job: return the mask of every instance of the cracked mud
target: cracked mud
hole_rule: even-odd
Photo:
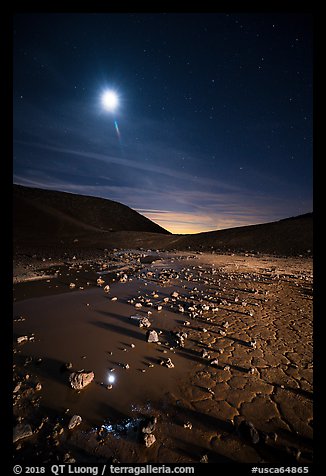
[[[81,462],[114,460],[123,463],[198,463],[206,454],[209,462],[229,462],[308,463],[312,461],[313,404],[312,321],[312,260],[307,258],[277,258],[268,256],[166,253],[123,251],[94,260],[75,260],[46,269],[46,279],[34,281],[16,278],[14,289],[14,425],[30,425],[31,431],[15,441],[15,458],[21,462],[74,461]],[[94,380],[78,392],[69,386],[70,372],[94,372]],[[157,417],[157,422],[148,447],[141,438],[140,423],[145,417]],[[259,442],[254,442],[237,430],[236,421],[239,417],[252,424],[259,434]],[[147,317],[158,336],[159,342],[146,342],[146,332],[132,316]],[[81,415],[81,423],[71,431],[67,428],[73,415]],[[174,366],[159,365],[169,359]],[[109,294],[102,289],[108,283],[110,288]],[[99,276],[105,284],[98,287]]]

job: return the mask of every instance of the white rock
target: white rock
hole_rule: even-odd
[[[154,330],[148,330],[146,334],[146,338],[147,342],[151,343],[155,343],[159,341],[158,335],[156,331]]]
[[[20,344],[24,342],[28,341],[28,336],[22,336],[17,338],[17,343]]]
[[[78,415],[73,415],[68,424],[68,429],[71,430],[75,428],[77,426],[82,422],[82,418]]]
[[[106,285],[103,289],[105,293],[109,293],[110,291],[110,286],[108,285]]]
[[[82,389],[94,380],[94,372],[88,372],[80,371],[78,372],[74,372],[69,376],[69,380],[72,387],[73,388],[77,390],[81,390]]]

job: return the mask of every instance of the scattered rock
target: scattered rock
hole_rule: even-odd
[[[177,298],[179,295],[179,293],[175,291],[176,292],[174,292],[170,295],[174,298]]]
[[[159,338],[157,332],[154,330],[148,330],[146,334],[146,338],[147,342],[151,343],[155,343],[159,341]]]
[[[160,361],[160,365],[163,365],[167,367],[168,368],[174,368],[174,365],[170,358],[166,358],[168,359],[163,359]]]
[[[106,285],[103,289],[106,294],[107,292],[107,295],[110,291],[110,286],[108,285]]]
[[[125,364],[123,364],[123,368],[125,369],[129,369],[130,367],[131,366],[127,363]]]
[[[65,453],[63,460],[63,462],[66,464],[70,464],[68,463],[72,464],[76,463],[76,461],[69,453]]]
[[[17,343],[20,344],[25,342],[28,341],[28,336],[21,336],[17,338]]]
[[[33,435],[33,432],[31,426],[28,424],[20,423],[14,427],[13,434],[13,444],[21,439],[29,437]]]
[[[22,384],[20,381],[15,387],[13,391],[13,393],[17,393],[20,389]]]
[[[240,436],[245,439],[250,440],[253,444],[257,444],[258,443],[260,438],[258,430],[255,427],[252,422],[246,420],[242,417],[237,415],[234,419],[235,428],[239,436]]]
[[[157,418],[154,416],[144,419],[140,424],[140,429],[142,433],[144,433],[149,434],[153,432],[157,423]]]
[[[219,359],[215,358],[211,360],[210,361],[210,365],[214,366],[212,365],[218,365],[218,360]]]
[[[185,429],[190,429],[191,431],[192,427],[192,423],[188,421],[189,422],[185,422],[183,425]]]
[[[73,415],[68,424],[68,429],[71,430],[75,428],[77,426],[82,422],[82,418],[78,415]]]
[[[209,360],[210,356],[210,355],[207,350],[203,349],[201,353],[201,357],[204,358],[208,358]]]
[[[103,286],[101,285],[105,284],[105,282],[100,276],[97,280],[97,285],[99,286]]]
[[[208,463],[208,455],[206,454],[202,456],[200,460],[200,463]]]
[[[138,321],[138,325],[140,328],[145,327],[147,328],[151,326],[151,323],[147,317],[144,317],[136,315],[133,315],[129,318]]]
[[[71,374],[70,373],[69,380],[71,385],[73,389],[80,390],[82,389],[94,380],[94,372],[90,372],[78,371],[80,372],[75,372]]]
[[[76,284],[71,282],[69,285],[70,288],[73,289],[76,287]]]
[[[249,346],[253,348],[256,349],[256,347],[257,343],[255,339],[251,341],[250,341],[249,345],[251,345]]]
[[[38,382],[35,387],[35,391],[39,391],[43,388],[42,387],[41,383]]]
[[[138,322],[139,327],[151,327],[152,324],[150,320],[146,317],[141,317],[143,318],[139,319],[139,324]]]
[[[144,441],[145,445],[147,448],[151,446],[155,443],[156,439],[154,435],[155,434],[149,433],[151,434],[146,433],[144,436]]]

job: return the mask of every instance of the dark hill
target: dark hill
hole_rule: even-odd
[[[313,213],[306,214],[269,223],[232,228],[223,230],[201,233],[193,235],[186,235],[180,238],[178,243],[178,247],[194,249],[210,250],[212,249],[224,251],[250,251],[266,253],[274,253],[284,255],[293,255],[303,253],[307,253],[308,249],[312,254],[313,244]]]
[[[127,206],[114,201],[99,198],[56,191],[31,188],[18,185],[14,185],[13,193],[14,237],[15,242],[36,240],[39,244],[43,240],[49,240],[55,242],[59,239],[64,240],[68,238],[80,238],[92,235],[95,243],[97,236],[116,231],[131,231],[168,234],[170,233],[166,230]]]

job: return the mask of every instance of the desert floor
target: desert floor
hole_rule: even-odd
[[[14,383],[14,423],[16,427],[15,462],[101,462],[109,460],[124,463],[164,463],[229,462],[310,463],[312,459],[313,414],[312,409],[313,342],[312,331],[312,258],[280,258],[258,255],[152,252],[125,250],[83,259],[68,256],[63,260],[50,260],[46,257],[31,265],[16,263],[14,280]],[[69,373],[80,370],[94,371],[95,379],[79,392],[69,385]],[[153,431],[156,441],[146,448],[140,426],[146,417],[154,417],[158,419]],[[147,316],[160,341],[152,344],[146,341],[147,328],[140,328],[138,320],[129,316]],[[74,414],[82,418],[81,424],[70,431],[67,425]],[[163,365],[169,357],[173,363],[173,369]],[[110,389],[108,378],[113,375],[115,379]],[[71,370],[63,369],[66,363],[72,363]],[[110,284],[110,293],[103,291],[106,284]],[[101,277],[104,282],[100,287],[96,281]],[[184,339],[175,335],[185,331]],[[16,338],[28,337],[20,344]],[[21,439],[22,431],[30,435]]]

